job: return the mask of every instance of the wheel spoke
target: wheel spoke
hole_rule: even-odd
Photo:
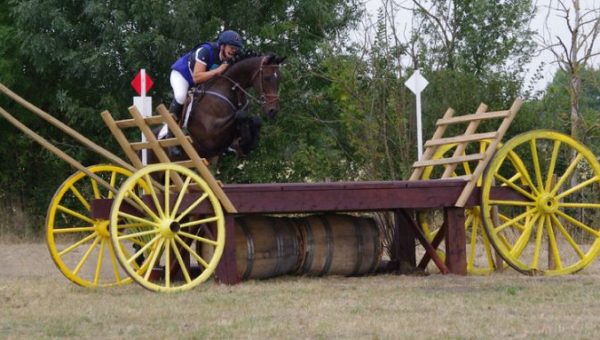
[[[102,198],[98,185],[97,181],[93,178],[90,177],[89,180],[90,180],[93,191],[93,194],[95,199],[99,199]]]
[[[129,223],[125,223],[117,225],[116,228],[119,230],[134,228],[155,228],[159,225],[157,223],[141,219],[145,222],[141,223],[142,222]]]
[[[530,141],[530,146],[532,158],[537,185],[538,190],[543,190],[543,183],[542,178],[537,149],[537,141],[534,137]]]
[[[491,205],[495,205],[514,206],[533,207],[536,205],[535,202],[516,201],[510,200],[489,200],[490,204]]]
[[[203,259],[192,249],[176,234],[175,236],[175,240],[184,248],[201,264],[206,268],[209,266],[207,262]]]
[[[184,262],[176,244],[174,239],[170,239],[171,247],[172,248],[178,262],[181,270],[187,283],[191,283],[191,279],[188,272]]]
[[[179,235],[185,236],[186,237],[197,241],[215,246],[219,245],[218,244],[218,242],[189,233],[181,231],[179,231]]]
[[[499,233],[508,227],[513,225],[517,223],[519,221],[525,218],[527,218],[533,216],[537,213],[537,209],[529,209],[531,210],[527,210],[514,218],[506,221],[506,222],[499,226],[495,228],[494,229],[494,233],[497,234]],[[526,229],[526,225],[525,224],[524,228],[519,228],[524,231]]]
[[[585,181],[580,183],[569,189],[557,195],[556,198],[558,200],[562,199],[567,196],[584,188],[587,186],[595,183],[598,182],[599,178],[598,176],[595,176]]]
[[[579,221],[567,214],[557,209],[556,213],[567,220],[574,225],[587,232],[597,238],[600,237],[600,233],[592,228],[583,223]]]
[[[129,239],[138,238],[145,236],[158,234],[160,230],[154,229],[151,230],[143,231],[135,233],[120,235],[116,238],[119,240]]]
[[[188,176],[185,181],[178,195],[177,199],[173,208],[173,211],[169,218],[175,218],[177,212],[184,197],[188,190],[188,187],[190,183],[192,178]]]
[[[89,257],[91,253],[101,238],[100,236],[99,236],[95,238],[95,239],[86,251],[81,259],[73,271],[74,274],[77,275],[82,267],[85,263]]]
[[[542,239],[544,227],[546,219],[546,217],[545,216],[541,216],[537,224],[538,224],[537,229],[533,254],[533,257],[531,265],[532,268],[539,268],[539,260],[542,242]]]
[[[515,184],[510,180],[498,174],[495,174],[494,177],[514,190],[518,192],[532,201],[536,200],[535,196]]]
[[[141,248],[132,256],[127,259],[127,263],[130,264],[134,261],[151,247],[154,243],[160,239],[161,239],[160,235],[156,235],[155,237],[148,242]],[[142,269],[143,265],[139,268]]]
[[[522,232],[525,228],[524,225],[523,225],[519,223],[515,223],[514,225],[514,229],[515,228]],[[499,219],[504,222],[506,222],[510,220],[506,215],[502,214],[498,214]]]
[[[164,183],[165,188],[164,193],[164,212],[167,216],[171,216],[170,207],[170,171],[171,170],[167,169],[165,170]]]
[[[106,239],[102,237],[101,242],[101,243],[99,247],[99,252],[97,260],[95,274],[94,279],[94,283],[97,285],[99,281],[102,263],[103,261],[104,250],[106,243]]]
[[[552,220],[560,232],[566,240],[571,246],[581,259],[583,259],[585,255],[583,251],[581,250],[579,246],[572,237],[556,216],[552,215]],[[553,238],[554,238],[554,234],[552,233]]]
[[[470,242],[469,247],[469,251],[467,263],[468,269],[472,270],[474,266],[476,249],[477,241],[478,223],[476,222],[472,224]],[[473,219],[471,220],[475,220],[477,219]]]
[[[208,197],[208,195],[209,194],[205,193],[202,195],[195,201],[183,212],[175,219],[176,222],[180,222],[182,218],[186,216],[187,215]]]
[[[511,153],[511,157],[509,157],[510,162],[514,166],[516,171],[522,175],[521,178],[526,185],[531,189],[534,194],[534,195],[538,195],[539,193],[530,176],[525,166],[518,156],[512,152]],[[494,176],[498,175],[499,174],[494,174]]]
[[[524,231],[520,236],[510,251],[510,255],[516,258],[519,258],[529,241],[532,232],[535,226],[535,223],[539,217],[538,215],[535,215]]]
[[[112,244],[108,242],[109,255],[111,260],[114,276],[117,282],[118,283],[122,281],[119,271],[119,267]]]
[[[68,227],[58,228],[53,228],[53,233],[56,234],[74,233],[87,232],[94,231],[96,227],[90,226],[88,227]]]
[[[556,164],[558,157],[558,152],[560,148],[561,143],[560,140],[555,140],[554,142],[552,154],[551,159],[548,170],[545,188],[546,191],[550,191],[552,185],[552,181],[554,176],[554,172]]]
[[[171,281],[171,268],[172,268],[170,256],[170,244],[171,244],[169,240],[165,240],[167,241],[164,244],[165,248],[164,253],[165,251],[165,285],[167,288],[170,287]]]
[[[583,155],[578,153],[576,157],[573,161],[568,167],[565,171],[565,172],[560,178],[554,186],[554,187],[550,193],[552,195],[556,195],[559,189],[564,183],[571,175],[576,168],[577,164],[583,159]]]
[[[89,202],[85,199],[81,193],[75,186],[75,184],[72,184],[69,189],[78,200],[83,206],[87,211],[91,211],[91,206]]]
[[[181,224],[181,228],[188,228],[190,227],[213,222],[220,220],[219,219],[218,215],[213,217],[207,218],[199,220],[189,222]]]
[[[160,217],[163,218],[165,217],[165,214],[159,201],[158,198],[156,191],[153,185],[152,186],[152,181],[149,175],[147,173],[144,177],[144,179],[148,184],[149,182],[148,188],[149,194],[151,197]]]
[[[109,185],[113,188],[117,187],[116,186],[117,173],[116,171],[112,171],[111,174],[110,181]],[[112,190],[108,190],[108,194],[107,198],[110,199],[112,199],[114,195],[113,191]]]
[[[124,217],[122,218],[130,219],[136,221],[145,225],[149,225],[153,227],[158,228],[160,227],[158,223],[141,218],[137,216],[122,212],[119,211],[118,214],[119,217]],[[131,225],[132,224],[127,224],[127,226]]]
[[[551,218],[547,220],[546,226],[548,234],[549,250],[552,255],[554,262],[554,268],[559,270],[563,268],[556,239],[552,225],[552,220],[554,220],[557,218],[553,215],[551,215]],[[575,243],[574,248],[577,251],[579,248]],[[568,234],[567,236],[569,239],[570,237]],[[579,257],[582,258],[582,256]]]
[[[148,265],[147,270],[144,276],[144,280],[148,281],[150,274],[151,274],[154,267],[161,252],[163,245],[165,242],[165,238],[160,238],[156,247],[151,251],[149,264]]]
[[[485,232],[482,229],[481,235],[482,233],[482,237],[484,248],[485,250],[489,268],[493,268],[492,269],[496,267],[493,255],[493,251],[489,240]]]
[[[58,253],[61,257],[66,254],[77,248],[83,244],[87,243],[88,242],[98,236],[96,232],[95,232],[66,248],[60,252]]]
[[[160,219],[145,203],[141,198],[137,196],[137,195],[133,190],[129,189],[128,191],[129,195],[129,198],[132,198],[144,211],[147,214],[155,221],[159,221]]]
[[[561,207],[570,208],[588,208],[595,209],[600,208],[600,204],[598,203],[559,203],[560,208]]]
[[[90,224],[94,224],[95,222],[94,220],[75,211],[61,205],[57,205],[57,209],[60,211],[79,219],[86,222]]]

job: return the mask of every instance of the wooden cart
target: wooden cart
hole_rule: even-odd
[[[151,290],[171,292],[190,289],[209,278],[216,271],[217,280],[230,284],[240,282],[236,261],[233,217],[242,214],[279,214],[325,212],[392,211],[396,216],[396,263],[411,267],[424,267],[431,258],[442,273],[466,274],[476,249],[493,247],[505,262],[524,273],[564,274],[581,269],[592,261],[600,247],[598,227],[591,222],[600,205],[587,199],[593,198],[600,172],[600,166],[591,152],[567,136],[549,131],[534,131],[516,137],[500,147],[500,142],[521,105],[518,99],[508,111],[488,112],[483,104],[475,114],[455,116],[451,109],[437,123],[438,127],[422,158],[413,165],[414,171],[409,181],[220,185],[164,106],[157,107],[159,115],[145,118],[133,107],[129,107],[132,119],[115,121],[107,111],[101,115],[129,159],[129,164],[48,115],[0,84],[0,91],[64,131],[109,160],[113,164],[85,167],[29,129],[0,107],[0,114],[32,138],[79,170],[62,184],[52,199],[47,216],[47,241],[52,257],[63,274],[77,284],[93,287],[128,283],[132,280]],[[156,140],[150,126],[167,123],[175,138]],[[164,148],[179,145],[188,157],[185,161],[171,162]],[[140,129],[147,138],[147,142],[130,142],[122,130],[128,128]],[[144,166],[137,154],[144,149],[153,151],[160,163]],[[425,254],[417,265],[415,250],[415,238],[425,249]],[[459,125],[467,125],[462,134],[444,137],[447,131]],[[435,252],[445,239],[445,253]],[[484,127],[494,126],[487,132],[476,132]],[[548,265],[543,265],[542,254],[548,257]],[[545,241],[547,254],[541,251]],[[501,261],[493,260],[494,268]]]

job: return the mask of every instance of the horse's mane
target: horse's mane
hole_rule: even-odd
[[[251,58],[268,55],[269,55],[273,54],[271,53],[266,54],[257,52],[252,50],[249,50],[236,54],[229,62],[230,65],[233,65],[244,60]]]

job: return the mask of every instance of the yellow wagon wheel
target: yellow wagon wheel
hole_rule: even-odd
[[[102,287],[130,283],[131,279],[123,271],[118,264],[110,239],[107,219],[96,219],[91,216],[91,203],[93,199],[113,198],[113,192],[102,186],[83,172],[79,171],[71,176],[58,188],[51,201],[46,218],[46,240],[52,258],[59,269],[68,279],[77,284],[87,287]],[[97,165],[87,168],[93,173],[109,183],[116,191],[120,186],[132,173],[125,169],[111,165]],[[128,244],[123,246],[133,250],[132,246],[142,247],[141,240],[133,240]]]
[[[484,230],[481,219],[479,205],[465,209],[465,227],[467,247],[467,270],[469,274],[481,275],[490,273],[496,269],[496,263],[493,248],[490,243]],[[426,237],[431,241],[433,240],[439,231],[443,222],[443,211],[433,209],[419,212],[418,219]],[[452,175],[456,176],[471,175],[476,166],[476,162],[463,162],[458,164]],[[432,159],[439,159],[452,156],[456,148],[457,144],[447,144],[440,147],[433,156]],[[433,167],[426,167],[421,179],[439,178],[442,174],[433,174]],[[478,153],[483,153],[490,144],[490,140],[483,140],[478,143],[472,145],[478,148]],[[438,249],[438,254],[443,258],[445,257],[444,250],[444,245],[441,243]],[[478,186],[481,186],[481,179],[478,179]],[[439,171],[443,171],[442,167]]]
[[[225,237],[223,212],[219,201],[207,184],[200,176],[191,170],[175,164],[163,163],[148,166],[138,171],[123,184],[113,203],[110,222],[111,239],[121,265],[134,280],[144,287],[152,291],[173,292],[191,289],[209,278],[216,268],[224,248]],[[128,243],[131,238],[145,237],[148,241],[145,246],[133,254],[122,251],[124,243]],[[149,190],[140,190],[139,182],[152,183],[151,178],[155,180]],[[195,209],[202,209],[202,215],[198,218]],[[132,226],[124,220],[135,221],[138,225]],[[180,189],[175,188],[174,183],[181,183]]]
[[[600,227],[597,221],[600,216],[600,191],[597,184],[600,179],[600,166],[591,151],[569,136],[554,131],[536,130],[516,136],[504,145],[496,154],[485,173],[481,196],[484,226],[491,242],[505,261],[518,271],[528,274],[560,275],[579,271],[592,262],[600,248]],[[497,211],[502,218],[495,221],[491,211]],[[515,162],[516,157],[509,157],[510,153],[518,155],[519,162]]]

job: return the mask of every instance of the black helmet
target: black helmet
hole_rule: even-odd
[[[240,34],[232,30],[226,30],[221,33],[218,38],[217,43],[220,45],[226,44],[227,45],[231,45],[241,49],[243,48],[243,43]]]

